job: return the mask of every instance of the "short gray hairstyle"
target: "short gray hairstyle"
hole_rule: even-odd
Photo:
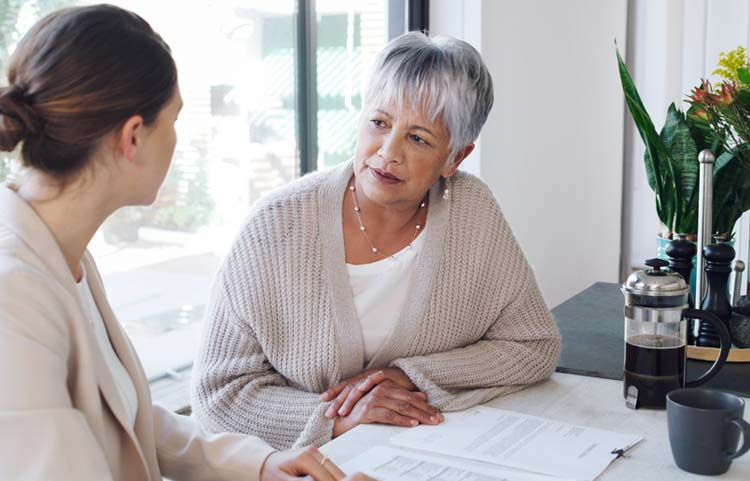
[[[478,51],[468,43],[451,37],[440,36],[430,37],[420,32],[410,32],[391,41],[377,56],[364,99],[364,106],[386,99],[393,102],[399,110],[407,103],[409,108],[417,109],[433,122],[440,116],[449,134],[452,160],[459,149],[476,141],[494,102],[493,88],[491,76]]]

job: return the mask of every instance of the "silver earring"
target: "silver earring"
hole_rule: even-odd
[[[442,198],[444,201],[448,201],[450,197],[450,191],[448,185],[448,179],[450,178],[446,178],[445,181],[445,185],[443,193]]]

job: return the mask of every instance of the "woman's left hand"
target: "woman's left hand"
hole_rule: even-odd
[[[386,368],[384,369],[368,369],[350,378],[346,379],[324,392],[320,398],[322,402],[333,400],[325,414],[327,418],[331,419],[338,415],[345,416],[349,414],[354,406],[362,397],[380,383],[386,385],[391,384],[410,391],[418,390],[402,370],[398,368]],[[426,400],[426,394],[419,392],[422,397]]]
[[[427,404],[422,393],[413,392],[391,383],[384,383],[377,386],[367,393],[357,402],[349,415],[335,417],[333,424],[333,437],[337,437],[360,424],[378,423],[406,427],[413,427],[420,424],[437,425],[445,420],[437,409]]]

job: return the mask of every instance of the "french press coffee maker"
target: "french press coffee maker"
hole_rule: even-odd
[[[708,381],[720,370],[727,358],[731,343],[729,333],[721,320],[709,311],[690,309],[688,302],[690,288],[681,275],[664,269],[669,263],[661,259],[652,259],[645,261],[648,268],[631,274],[622,288],[625,299],[625,334],[624,393],[627,406],[634,409],[641,407],[665,408],[667,393],[677,388],[698,386]],[[719,335],[721,344],[719,356],[709,370],[695,380],[685,382],[687,331],[688,319],[697,319],[710,323]]]

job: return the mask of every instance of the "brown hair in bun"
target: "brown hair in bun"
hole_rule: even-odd
[[[12,151],[21,143],[23,165],[62,177],[77,173],[84,167],[101,138],[120,127],[132,115],[141,115],[147,125],[155,121],[160,111],[172,97],[177,81],[176,67],[168,46],[146,21],[132,12],[110,5],[96,5],[59,10],[39,20],[22,39],[8,63],[8,87],[0,89],[0,150]]]

